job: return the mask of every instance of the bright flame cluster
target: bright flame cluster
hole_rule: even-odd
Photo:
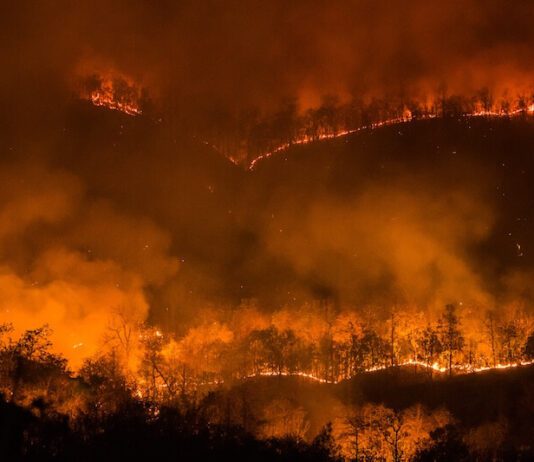
[[[138,102],[135,98],[128,98],[120,97],[116,92],[111,81],[103,83],[101,87],[92,91],[90,97],[91,102],[96,106],[105,107],[112,110],[116,110],[132,116],[140,115],[142,112]]]

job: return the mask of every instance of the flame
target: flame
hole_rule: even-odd
[[[132,104],[127,104],[119,102],[114,100],[113,97],[106,93],[101,93],[98,91],[96,91],[91,94],[91,102],[96,106],[105,107],[112,110],[116,110],[124,113],[130,115],[136,116],[142,113],[141,109],[137,106]]]
[[[112,79],[103,82],[99,88],[93,90],[90,94],[90,101],[96,106],[105,107],[112,110],[116,110],[132,116],[136,116],[142,113],[139,103],[136,97],[126,97],[119,95],[114,87]]]
[[[176,382],[168,378],[172,375],[189,367],[188,379],[183,386],[190,392],[206,391],[223,386],[227,380],[223,372],[219,370],[210,372],[195,370],[198,365],[202,369],[199,363],[207,360],[206,350],[201,347],[200,355],[194,354],[189,344],[177,350],[172,348],[166,348],[162,350],[163,365],[155,369],[158,380],[148,380],[135,368],[130,370],[135,396],[141,399],[148,398],[153,400],[156,407],[159,400],[176,393]],[[296,377],[322,384],[328,384],[335,385],[359,375],[382,371],[392,370],[404,367],[415,367],[442,374],[448,373],[449,369],[437,361],[431,364],[419,360],[409,359],[393,365],[385,364],[366,368],[352,375],[339,375],[333,378],[326,378],[319,374],[304,370],[290,370],[286,369],[274,370],[267,364],[260,365],[259,369],[253,373],[238,373],[232,376],[231,382],[252,379],[262,377]],[[482,373],[494,370],[507,370],[534,365],[534,360],[519,360],[514,362],[480,366],[465,363],[453,364],[450,370],[456,375],[465,375]],[[172,339],[158,329],[154,328],[143,331],[140,335],[141,340],[158,340],[165,339],[173,343]],[[214,331],[209,336],[206,330],[196,332],[195,340],[213,337]]]
[[[115,70],[94,70],[91,72],[86,69],[79,72],[78,80],[78,92],[81,99],[87,100],[96,106],[118,111],[128,115],[135,116],[142,114],[141,101],[141,95],[142,93],[140,85],[131,78]]]
[[[280,145],[272,150],[257,156],[249,163],[248,169],[253,170],[259,162],[269,158],[288,149],[293,146],[303,145],[320,141],[345,137],[363,131],[373,130],[378,128],[406,123],[416,120],[425,120],[439,118],[438,114],[432,113],[422,114],[416,117],[408,109],[404,109],[402,117],[396,117],[361,126],[353,129],[344,130],[333,133],[323,133],[316,136],[303,135],[292,141]],[[473,112],[461,115],[461,117],[468,118],[481,117],[504,118],[519,116],[525,114],[531,115],[534,114],[534,104],[530,104],[527,108],[517,108],[511,111],[497,110],[485,110],[481,109]],[[231,160],[235,163],[234,159]]]
[[[464,365],[460,364],[452,366],[452,370],[457,373],[470,374],[474,374],[494,370],[503,370],[532,365],[534,364],[534,360],[528,361],[520,361],[516,363],[500,364],[493,366],[472,367],[468,365]],[[246,376],[247,379],[259,377],[271,377],[275,376],[294,377],[300,377],[320,383],[337,384],[347,379],[334,380],[330,380],[319,377],[313,374],[299,371],[290,372],[284,371],[279,372],[273,371],[262,371]],[[444,373],[449,372],[447,368],[439,365],[438,363],[428,364],[424,362],[415,360],[408,360],[394,366],[388,365],[377,366],[365,369],[362,373],[368,373],[402,367],[413,366],[425,368],[440,373]],[[221,381],[216,383],[222,383]]]
[[[415,120],[410,111],[405,111],[402,117],[393,118],[366,125],[353,129],[340,131],[333,133],[324,133],[317,136],[303,136],[289,143],[285,143],[268,152],[258,156],[249,163],[249,170],[253,170],[258,162],[264,160],[293,146],[308,144],[313,142],[339,138],[343,137],[363,131],[370,130],[386,126],[401,124]],[[429,119],[436,118],[436,115],[429,114],[420,117],[417,119]]]

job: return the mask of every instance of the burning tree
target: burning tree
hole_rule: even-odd
[[[142,112],[142,103],[146,98],[145,90],[143,90],[130,79],[122,75],[115,73],[109,73],[109,75],[92,74],[82,79],[81,88],[81,97],[90,101],[96,106],[100,106],[119,111],[132,116],[140,115]]]
[[[464,338],[459,328],[460,322],[456,313],[456,307],[452,303],[445,306],[445,311],[439,321],[439,328],[443,350],[446,354],[447,360],[447,365],[449,376],[452,374],[453,356],[455,352],[461,352],[464,345]]]
[[[429,325],[424,330],[421,336],[418,340],[419,348],[422,354],[422,358],[426,365],[429,366],[430,373],[432,373],[432,370],[431,366],[436,363],[443,350],[443,346],[440,340],[439,333],[436,329]]]

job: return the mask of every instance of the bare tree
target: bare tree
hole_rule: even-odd
[[[456,307],[452,303],[445,306],[445,310],[439,322],[440,326],[441,340],[444,350],[447,354],[447,360],[449,377],[452,375],[452,368],[453,356],[456,351],[461,351],[464,344],[464,338],[459,330],[460,322],[456,313]]]
[[[494,311],[489,311],[486,313],[485,326],[486,330],[490,343],[491,352],[492,356],[492,361],[494,368],[496,365],[496,334],[495,319],[495,315]]]

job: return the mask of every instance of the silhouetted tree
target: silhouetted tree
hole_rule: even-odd
[[[329,421],[314,439],[311,445],[318,459],[336,461],[340,461],[339,453],[339,449],[332,435],[332,425]]]
[[[448,372],[450,377],[452,373],[452,368],[453,356],[456,351],[461,351],[464,344],[464,338],[459,329],[460,322],[456,314],[456,307],[452,303],[445,306],[445,311],[442,316],[439,323],[440,327],[441,341],[443,348],[447,355]]]
[[[34,396],[36,392],[47,395],[58,389],[58,381],[65,380],[67,363],[66,359],[51,352],[52,344],[50,340],[51,329],[46,325],[39,328],[25,331],[17,341],[10,340],[2,349],[0,353],[0,366],[2,373],[2,387],[9,392],[11,402],[17,402],[24,388]]]
[[[527,344],[526,342],[524,353],[527,359],[530,360],[534,359],[534,333],[533,333],[528,337]]]
[[[496,364],[496,330],[495,313],[492,311],[488,311],[486,315],[485,326],[487,333],[489,339],[492,357],[492,363],[494,367]]]
[[[435,329],[430,326],[427,326],[418,340],[418,344],[423,357],[424,362],[429,366],[436,362],[442,352],[443,348],[442,344],[439,337],[438,333]]]
[[[462,436],[456,426],[450,424],[435,430],[431,433],[432,442],[427,446],[418,451],[414,458],[414,462],[448,462],[452,461],[459,462],[467,462],[472,460],[467,447],[463,441]]]

